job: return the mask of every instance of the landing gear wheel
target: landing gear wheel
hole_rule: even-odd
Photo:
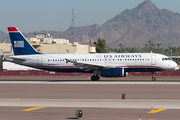
[[[98,81],[100,79],[99,76],[91,76],[91,81]]]
[[[152,77],[152,81],[156,81],[156,77]]]
[[[156,78],[153,71],[152,73],[152,81],[156,81]]]

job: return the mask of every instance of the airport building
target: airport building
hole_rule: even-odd
[[[95,53],[96,51],[96,50],[95,46],[87,45],[83,45],[79,42],[77,42],[69,43],[69,40],[64,39],[54,38],[48,33],[34,33],[35,37],[33,38],[27,38],[27,39],[36,50],[42,53]],[[1,53],[6,52],[14,54],[13,53],[13,52],[11,44],[9,43],[7,44],[3,43],[1,44],[0,45],[0,51]]]

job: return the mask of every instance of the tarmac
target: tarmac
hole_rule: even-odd
[[[14,119],[21,120],[33,120],[46,119],[57,120],[78,119],[75,115],[76,109],[81,109],[83,112],[83,117],[80,119],[89,120],[156,120],[180,120],[180,97],[179,93],[180,89],[180,77],[170,77],[158,76],[156,81],[151,81],[151,76],[142,76],[122,78],[107,78],[103,78],[99,81],[90,81],[89,76],[73,76],[73,78],[66,76],[61,77],[57,76],[34,76],[32,77],[28,76],[24,77],[20,76],[0,76],[0,120],[10,120]],[[122,99],[122,94],[125,94],[125,99]]]

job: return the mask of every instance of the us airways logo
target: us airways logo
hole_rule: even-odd
[[[23,48],[24,46],[24,41],[14,41],[14,47],[17,48]]]
[[[104,55],[104,58],[141,58],[142,56],[143,55],[137,54],[124,55],[126,54],[122,55]]]

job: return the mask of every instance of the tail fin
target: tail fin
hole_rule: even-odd
[[[37,54],[41,54],[35,50],[32,46],[23,35],[16,27],[8,27],[9,34],[11,42],[13,47],[14,55],[22,55]]]

